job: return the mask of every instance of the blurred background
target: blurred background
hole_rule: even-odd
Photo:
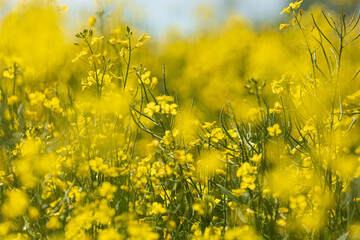
[[[66,20],[67,26],[71,30],[78,28],[81,23],[81,19],[102,9],[109,11],[115,8],[121,8],[122,19],[135,25],[157,37],[164,37],[169,31],[174,30],[182,34],[186,34],[193,33],[202,27],[210,27],[207,23],[211,23],[211,27],[215,27],[223,24],[231,15],[239,15],[257,25],[266,24],[277,21],[282,18],[279,14],[279,10],[288,5],[289,0],[198,0],[155,0],[153,1],[147,0],[47,0],[47,4],[67,6]],[[302,5],[305,9],[314,4],[322,4],[334,9],[344,8],[351,11],[359,9],[360,0],[305,0]],[[2,18],[18,4],[21,2],[32,2],[28,0],[0,0],[0,4],[1,10],[0,14]]]
[[[175,30],[183,34],[193,33],[201,27],[217,27],[223,24],[227,20],[229,16],[238,15],[243,17],[258,25],[265,24],[269,22],[275,22],[281,18],[279,12],[282,8],[287,6],[290,0],[192,0],[118,0],[112,1],[76,0],[59,0],[59,4],[68,5],[70,17],[82,16],[79,13],[94,12],[102,5],[105,6],[107,1],[110,6],[119,5],[123,6],[123,11],[124,19],[132,23],[155,36],[164,37],[171,30]],[[359,9],[360,0],[305,0],[303,4],[305,8],[317,3],[326,5],[334,9],[339,9],[339,7],[344,7],[349,11]]]
[[[304,49],[303,36],[293,27],[279,32],[279,23],[291,23],[291,17],[279,13],[291,2],[286,0],[136,0],[0,0],[0,65],[11,66],[15,61],[21,68],[24,78],[35,83],[63,82],[75,89],[80,87],[81,78],[86,75],[87,65],[70,63],[81,49],[72,44],[77,41],[75,34],[86,28],[92,28],[96,36],[104,36],[103,42],[107,43],[111,37],[124,38],[126,26],[130,26],[136,39],[144,32],[152,37],[135,55],[133,61],[134,66],[141,64],[150,70],[153,76],[162,79],[163,63],[166,67],[166,77],[170,88],[179,95],[180,100],[184,101],[183,106],[195,104],[206,115],[217,114],[226,101],[233,101],[244,112],[255,104],[238,97],[247,94],[244,85],[250,78],[258,78],[270,83],[286,72],[306,72],[310,67],[307,53]],[[305,10],[303,23],[306,34],[312,34],[313,24],[309,13],[313,12],[325,31],[329,31],[330,37],[334,37],[320,14],[320,10],[324,10],[335,17],[343,9],[351,17],[351,13],[359,11],[359,0],[304,0],[301,7]],[[358,56],[358,43],[355,43],[347,60],[351,63],[345,65],[350,76],[360,64]],[[110,47],[103,48],[109,58],[116,58]],[[89,26],[88,18],[96,18],[95,24]],[[163,90],[160,83],[157,91]],[[271,92],[271,88],[267,87],[267,91]]]

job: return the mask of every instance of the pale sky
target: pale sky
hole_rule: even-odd
[[[68,16],[67,25],[73,28],[79,28],[80,20],[84,21],[83,17],[87,15],[91,16],[98,10],[95,6],[95,1],[99,2],[104,1],[119,3],[126,3],[128,7],[124,11],[124,15],[127,21],[139,26],[143,30],[147,31],[153,35],[162,36],[170,29],[175,28],[181,33],[190,33],[196,30],[196,14],[199,8],[212,9],[214,13],[211,19],[219,23],[224,20],[226,15],[233,13],[242,15],[251,20],[257,22],[261,22],[270,18],[275,19],[279,17],[279,12],[288,4],[289,0],[56,0],[47,0],[56,2],[60,5],[68,5],[67,18]],[[5,4],[9,6],[21,0],[5,0]],[[0,16],[4,15],[4,11],[0,12]]]
[[[195,30],[196,14],[198,8],[202,6],[215,10],[215,17],[221,21],[225,19],[223,15],[228,14],[231,12],[240,14],[254,21],[260,22],[270,18],[274,19],[280,16],[279,13],[287,4],[289,0],[113,0],[113,2],[125,2],[130,6],[125,12],[130,12],[130,14],[125,13],[127,17],[131,15],[131,11],[136,11],[138,15],[142,15],[143,19],[136,19],[137,24],[139,24],[142,29],[153,34],[162,35],[166,33],[168,29],[175,28],[180,32],[187,33]],[[59,4],[64,4],[68,6],[70,15],[76,15],[81,10],[88,10],[90,13],[96,11],[94,7],[94,0],[58,0]],[[223,2],[230,4],[231,7],[226,8],[226,4]]]

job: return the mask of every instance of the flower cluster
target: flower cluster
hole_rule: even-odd
[[[150,37],[146,34],[136,35],[129,27],[117,26],[111,31],[112,21],[118,16],[99,11],[88,19],[89,28],[76,34],[76,52],[65,42],[58,20],[66,7],[60,6],[53,8],[40,2],[16,8],[1,22],[0,63],[4,65],[0,72],[0,239],[148,239],[152,240],[189,239],[201,240],[266,239],[359,239],[360,199],[358,184],[360,173],[360,138],[358,133],[360,108],[358,45],[358,16],[348,20],[345,14],[339,14],[339,20],[317,11],[309,19],[301,9],[302,0],[293,2],[281,12],[288,14],[299,31],[286,34],[278,31],[251,30],[242,20],[230,19],[226,27],[202,36],[199,41],[174,38],[159,53],[145,44]],[[111,8],[117,5],[104,0],[101,5]],[[45,28],[37,23],[39,19],[48,19]],[[170,63],[162,68],[159,72],[159,64],[164,59]],[[17,38],[24,33],[31,35],[29,39]],[[264,79],[275,79],[269,87]],[[291,24],[283,24],[279,29],[286,29]],[[69,52],[76,57],[69,60]],[[168,74],[173,81],[166,81]]]

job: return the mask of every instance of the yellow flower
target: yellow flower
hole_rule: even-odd
[[[106,164],[104,164],[104,162],[102,158],[94,157],[96,158],[89,161],[89,165],[92,170],[96,172],[103,171],[104,171],[108,170],[109,166]]]
[[[144,110],[144,113],[150,117],[152,117],[154,114],[155,113],[160,111],[160,107],[158,104],[157,106],[155,102],[150,102],[150,104],[149,102]]]
[[[14,69],[12,66],[7,69],[9,70],[4,70],[3,75],[4,78],[13,79],[15,75]]]
[[[6,236],[9,232],[13,226],[13,223],[10,221],[7,221],[0,223],[0,236]]]
[[[129,46],[129,41],[127,40],[118,40],[117,43],[122,45],[126,48],[130,47]]]
[[[88,52],[84,50],[85,51],[81,51],[76,57],[76,58],[73,59],[72,62],[73,63],[77,62],[80,58],[88,53]]]
[[[287,226],[286,225],[286,221],[283,219],[279,219],[278,221],[277,219],[277,224],[281,227]]]
[[[9,192],[7,192],[5,201],[1,208],[1,214],[9,218],[14,218],[18,217],[22,215],[26,212],[28,205],[29,201],[27,196],[24,192],[15,189]]]
[[[283,10],[280,14],[286,13],[286,14],[290,15],[291,13],[290,11],[290,7],[286,7],[288,8],[283,8]]]
[[[126,54],[126,48],[123,47],[119,53],[121,57],[124,57]]]
[[[12,105],[18,102],[18,97],[15,95],[13,95],[7,99],[8,103],[8,105]]]
[[[211,122],[213,123],[207,122],[205,122],[203,126],[202,124],[202,128],[207,130],[211,130],[216,125],[216,121]]]
[[[162,106],[162,110],[161,111],[162,113],[176,115],[177,113],[177,109],[178,105],[174,103],[170,104],[166,104]]]
[[[257,173],[256,168],[257,168],[256,166],[252,166],[247,162],[245,162],[239,167],[236,173],[237,178],[238,177],[241,177],[241,189],[246,189],[248,188],[252,190],[255,189],[256,173]]]
[[[280,128],[279,124],[275,124],[271,127],[267,127],[267,129],[269,133],[270,136],[276,136],[282,133],[282,132]]]
[[[145,223],[141,224],[137,222],[133,221],[128,225],[127,230],[128,234],[130,235],[129,238],[129,239],[138,240],[144,239],[151,240],[155,240],[159,239],[159,235],[156,233],[154,233],[152,227]]]
[[[60,105],[60,101],[57,97],[53,97],[51,100],[45,99],[44,104],[44,106],[50,109],[54,112],[59,113],[63,112],[63,110]]]
[[[33,220],[33,221],[38,219],[40,215],[40,213],[38,209],[34,207],[30,206],[28,210],[28,215],[31,220]]]
[[[174,143],[175,139],[177,136],[179,132],[180,131],[176,130],[171,131],[167,130],[166,132],[165,130],[165,135],[163,136],[163,140],[160,141],[165,144],[168,148],[169,147]]]
[[[300,2],[297,1],[292,4],[290,4],[293,9],[299,9],[301,4],[303,1],[303,0],[299,1]]]
[[[257,235],[255,231],[247,225],[246,225],[239,227],[235,227],[230,229],[226,231],[224,236],[224,240],[249,240],[260,239]]]
[[[293,11],[299,9],[301,4],[304,1],[302,0],[298,2],[298,1],[293,2],[292,4],[291,2],[287,8],[283,8],[283,11],[279,14],[285,13],[289,15],[291,15],[291,11]]]
[[[279,30],[283,30],[290,27],[290,24],[280,24],[279,29]]]
[[[42,105],[43,102],[45,98],[45,94],[41,93],[42,92],[35,91],[34,93],[30,93],[28,96],[30,101],[30,103],[32,106],[35,105],[40,105],[38,106]]]
[[[280,103],[276,102],[275,101],[274,108],[269,109],[269,113],[273,113],[280,114],[282,110],[282,107]]]
[[[231,193],[235,196],[238,197],[239,197],[245,193],[246,191],[245,190],[240,188],[241,189],[232,189]]]
[[[207,138],[212,139],[210,140],[216,143],[220,141],[218,140],[222,140],[225,136],[226,135],[222,132],[221,128],[215,128],[211,130],[211,133],[207,133],[206,136]]]
[[[109,43],[113,45],[117,44],[117,40],[115,38],[111,38],[109,41]]]
[[[92,64],[98,62],[96,63],[101,64],[101,60],[100,59],[101,55],[100,53],[98,54],[94,54],[88,57],[88,61],[91,66]],[[97,71],[98,73],[99,75],[99,70]]]
[[[153,202],[151,208],[150,215],[153,214],[163,214],[167,212],[166,208],[163,207],[163,205],[157,202]]]
[[[203,205],[199,203],[195,203],[194,205],[193,203],[193,209],[200,215],[204,215],[205,213],[205,211]]]
[[[289,212],[289,209],[285,207],[281,207],[280,206],[279,211],[281,214],[285,214]]]
[[[113,198],[114,198],[114,192],[118,191],[117,190],[117,187],[113,185],[112,185],[108,182],[103,182],[101,187],[99,189],[99,193],[101,197],[104,197],[108,199],[109,200]]]
[[[150,85],[150,89],[154,89],[158,83],[158,79],[156,77],[152,77]]]
[[[130,188],[127,186],[123,185],[119,187],[121,188],[120,189],[125,191],[129,191]]]
[[[146,40],[150,39],[150,36],[145,36],[148,34],[144,33],[139,39],[139,42],[144,42]]]
[[[142,83],[147,85],[150,84],[151,80],[150,79],[151,72],[150,71],[146,71],[145,73],[141,75],[141,81],[139,78],[139,82],[140,84]]]
[[[90,27],[95,25],[96,21],[96,16],[92,16],[88,19],[88,23]]]
[[[295,155],[294,154],[298,151],[297,150],[301,148],[301,147],[302,146],[298,145],[293,149],[291,150],[291,154]]]
[[[135,47],[136,48],[141,48],[143,46],[143,42],[140,42],[136,44]]]
[[[165,103],[169,102],[173,102],[174,100],[175,99],[171,96],[164,95],[156,97],[157,101],[158,99],[159,105],[167,104]]]
[[[301,210],[301,211],[305,209],[307,205],[306,198],[304,195],[299,195],[296,197],[290,197],[290,208],[293,210]]]
[[[46,226],[47,229],[51,230],[55,230],[61,228],[62,226],[61,222],[59,221],[57,217],[51,217],[47,223]]]
[[[91,41],[91,45],[93,45],[98,42],[104,38],[104,36],[100,36],[102,37],[93,37]]]
[[[109,228],[107,229],[103,229],[99,231],[98,239],[101,240],[118,240],[123,239],[123,238],[120,233],[119,233],[113,228]]]
[[[249,208],[246,209],[246,214],[248,215],[252,215],[256,212],[255,211]]]
[[[262,153],[258,154],[254,154],[251,158],[250,156],[250,160],[257,163],[261,161],[262,155]]]
[[[217,169],[215,170],[217,174],[221,175],[226,176],[226,172],[224,170],[220,169]]]

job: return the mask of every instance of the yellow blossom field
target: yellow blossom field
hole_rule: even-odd
[[[64,28],[70,9],[54,0],[26,0],[12,1],[0,0],[0,239],[31,239],[168,240],[172,239],[217,240],[308,239],[331,240],[360,239],[360,64],[360,14],[350,7],[354,1],[324,1],[314,4],[309,0],[285,1],[278,11],[281,22],[257,27],[240,15],[227,16],[223,24],[184,37],[174,31],[161,39],[122,19],[123,1],[97,1],[97,11],[82,18],[68,22],[69,28]]]

